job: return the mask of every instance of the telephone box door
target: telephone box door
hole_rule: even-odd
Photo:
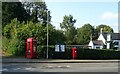
[[[32,46],[33,57],[36,58],[37,56],[37,41],[35,40],[33,40],[33,48]]]
[[[37,41],[33,38],[28,38],[26,42],[26,58],[36,58],[37,54],[36,56],[37,45]]]

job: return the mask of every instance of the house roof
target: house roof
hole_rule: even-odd
[[[111,34],[111,39],[114,40],[120,40],[120,33],[102,33],[103,37],[104,35],[105,40],[107,40],[107,34]]]
[[[120,40],[120,33],[112,33],[112,40]]]
[[[102,33],[102,34],[105,39],[106,41],[107,39],[107,34],[109,33]]]
[[[103,41],[101,40],[94,40],[93,43],[95,45],[104,45]]]

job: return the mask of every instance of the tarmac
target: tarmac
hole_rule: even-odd
[[[117,63],[120,61],[116,59],[114,60],[88,60],[74,59],[31,59],[25,58],[21,57],[23,58],[19,57],[18,58],[16,57],[11,57],[7,58],[9,57],[5,58],[6,57],[2,58],[2,63]]]

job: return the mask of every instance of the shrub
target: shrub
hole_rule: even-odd
[[[21,41],[16,38],[15,38],[11,39],[11,40],[8,47],[10,49],[8,50],[11,54],[12,52],[12,55],[17,56],[24,56],[25,54],[25,41]]]
[[[77,59],[120,59],[120,51],[111,50],[107,50],[106,48],[106,50],[94,49],[86,49],[80,48],[82,49],[78,48],[77,49]],[[54,52],[54,58],[59,58],[57,59],[62,58],[64,57],[64,59],[72,59],[72,49],[70,48],[66,48],[66,52],[63,53],[59,52]]]

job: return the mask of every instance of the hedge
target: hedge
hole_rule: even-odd
[[[120,59],[120,51],[106,49],[102,50],[104,49],[89,49],[77,48],[77,58],[75,59],[97,59],[95,60],[99,59],[97,60],[102,59]],[[66,48],[66,51],[64,52],[54,52],[54,48],[50,48],[52,49],[49,49],[49,57],[55,59],[72,59],[72,52],[71,48]],[[53,55],[50,55],[51,54]]]

